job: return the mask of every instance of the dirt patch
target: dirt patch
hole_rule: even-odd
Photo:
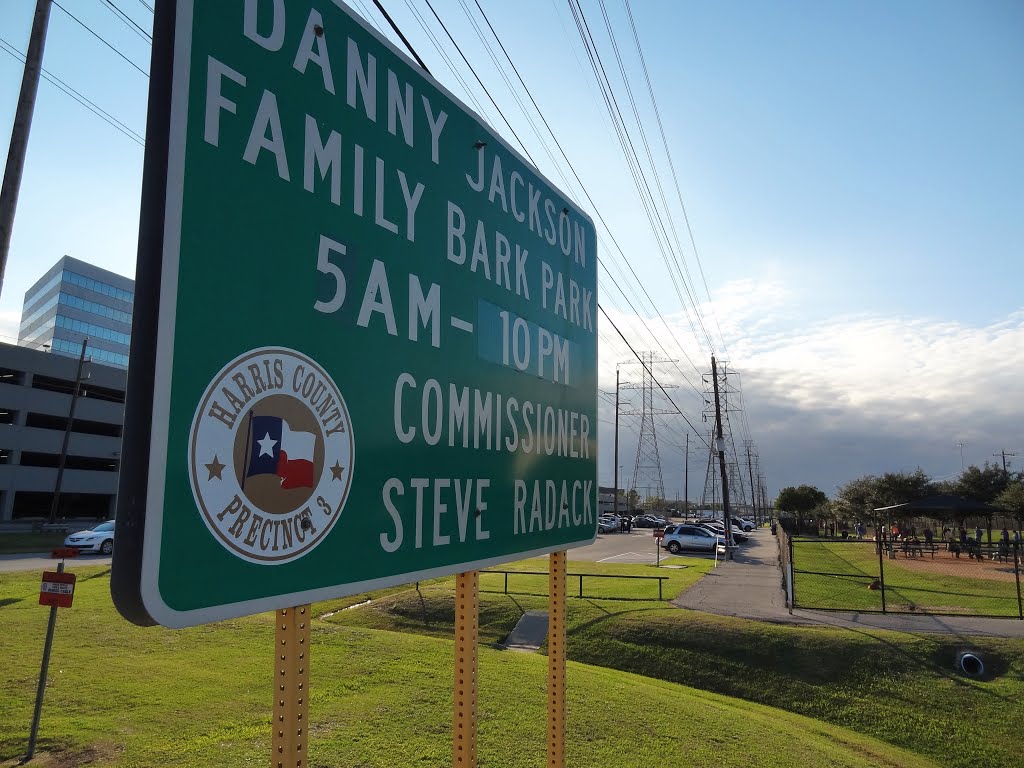
[[[1013,562],[1006,563],[999,561],[983,560],[979,561],[963,555],[958,559],[945,552],[938,552],[933,559],[929,556],[906,558],[901,553],[896,561],[886,561],[885,568],[889,568],[893,566],[913,572],[923,572],[969,578],[975,578],[1012,583],[1015,579]]]
[[[26,765],[32,768],[80,768],[103,762],[109,762],[116,758],[119,749],[111,745],[100,745],[77,750],[64,750],[53,748],[38,748],[32,761]],[[21,757],[10,761],[0,762],[0,768],[6,768],[21,765]]]

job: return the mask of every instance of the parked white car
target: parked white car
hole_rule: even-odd
[[[109,556],[112,552],[114,540],[114,521],[109,521],[100,524],[89,530],[77,532],[70,535],[65,539],[64,546],[76,549],[82,552],[94,552]]]

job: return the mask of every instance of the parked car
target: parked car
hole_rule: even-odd
[[[99,524],[88,530],[71,534],[65,539],[64,546],[75,549],[81,552],[95,552],[105,555],[110,555],[113,549],[114,539],[114,522],[110,521]]]
[[[747,519],[735,517],[731,519],[734,524],[744,532],[750,532],[754,530],[756,526],[753,522]]]
[[[661,542],[661,546],[672,554],[676,554],[687,549],[713,552],[718,547],[725,548],[725,538],[701,526],[681,524],[668,526],[665,530],[665,534]]]
[[[748,538],[734,523],[731,527],[733,541],[737,543],[747,542]],[[701,524],[700,525],[724,536],[725,532],[725,528],[722,522],[718,521]]]
[[[666,524],[661,519],[649,514],[637,515],[633,520],[633,526],[640,528],[651,528],[662,527]]]
[[[602,517],[598,523],[598,533],[606,533],[618,531],[620,527],[620,523],[618,518],[610,517]]]

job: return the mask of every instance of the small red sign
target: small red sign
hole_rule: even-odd
[[[52,550],[51,555],[52,559],[60,559],[73,558],[78,556],[79,552],[77,549],[69,547],[59,547]]]
[[[664,537],[665,533],[664,529],[655,529],[653,532],[653,536],[656,538],[660,539]]]
[[[72,605],[77,574],[64,572],[43,572],[39,600],[40,605],[63,607],[71,607]]]

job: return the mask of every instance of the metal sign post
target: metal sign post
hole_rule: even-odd
[[[567,552],[552,552],[549,557],[549,609],[548,656],[548,768],[564,768],[565,761],[566,711],[566,668]]]
[[[275,637],[275,684],[272,744],[272,768],[292,768],[305,765],[308,743],[308,697],[310,625],[310,605],[281,609],[276,612]]]
[[[477,762],[476,738],[477,734],[477,683],[478,661],[479,593],[479,571],[457,573],[456,584],[455,647],[453,727],[453,768],[476,768]]]
[[[50,606],[50,610],[45,639],[41,666],[27,752],[23,762],[27,762],[33,758],[35,751],[47,678],[58,607],[70,607],[72,603],[76,578],[74,573],[65,573],[65,563],[62,558],[55,572],[44,572],[41,585],[39,604]]]

